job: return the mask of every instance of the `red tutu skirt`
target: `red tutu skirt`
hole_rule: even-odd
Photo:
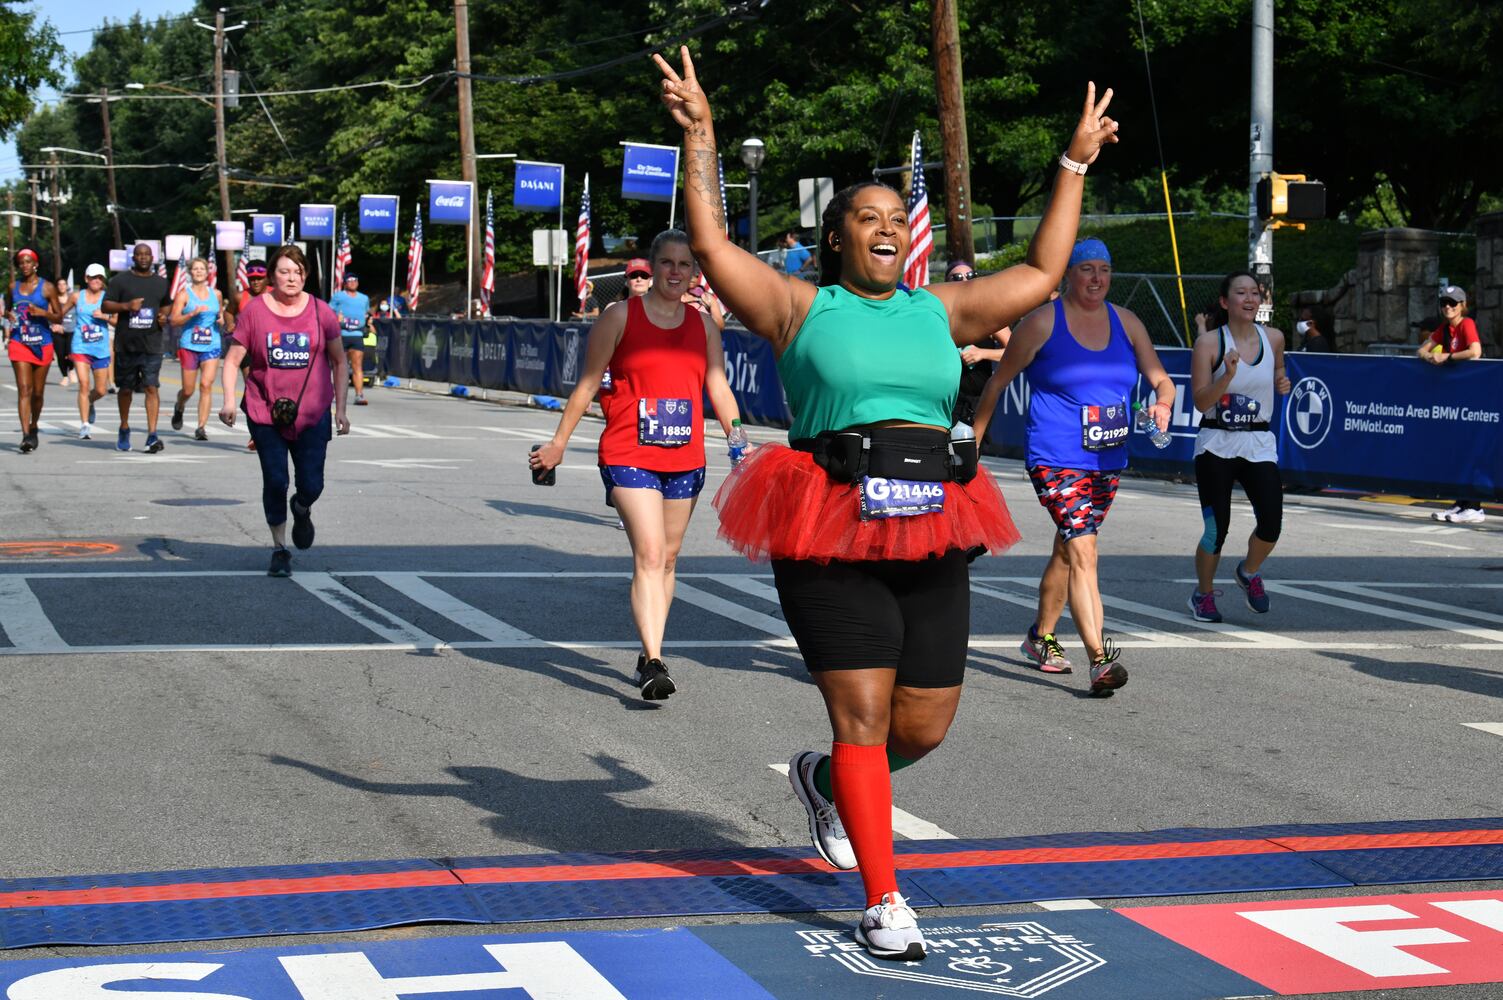
[[[720,518],[719,536],[741,553],[754,560],[793,559],[818,561],[919,560],[955,549],[966,550],[980,546],[998,555],[1021,540],[998,485],[983,466],[968,484],[946,483],[944,511],[922,515],[861,521],[859,514],[859,490],[857,484],[834,482],[814,461],[812,455],[781,444],[757,446],[732,472],[713,499]]]

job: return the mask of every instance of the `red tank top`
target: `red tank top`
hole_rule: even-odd
[[[656,326],[647,315],[641,296],[628,300],[626,327],[609,362],[614,388],[600,397],[607,424],[599,443],[600,464],[632,466],[658,472],[686,472],[705,465],[703,428],[704,384],[707,367],[707,347],[704,323],[700,313],[685,305],[681,324],[673,330]],[[644,437],[684,441],[670,446],[641,443]],[[681,439],[673,435],[673,428],[688,426]]]

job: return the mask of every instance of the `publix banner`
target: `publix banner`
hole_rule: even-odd
[[[514,197],[514,206],[520,209],[531,210],[559,211],[562,204],[564,176],[563,164],[525,161],[520,160],[515,162]]]
[[[394,196],[369,194],[360,196],[358,212],[358,228],[361,233],[375,233],[388,234],[397,232],[399,198]]]
[[[1284,483],[1314,487],[1339,486],[1447,498],[1503,499],[1503,362],[1486,360],[1435,367],[1413,358],[1293,353],[1285,354],[1292,394],[1278,400],[1273,419]],[[1191,405],[1188,348],[1159,348],[1158,353],[1177,390],[1169,447],[1156,450],[1143,434],[1133,433],[1129,440],[1130,467],[1193,478],[1194,445],[1200,416]],[[1026,371],[1004,391],[986,436],[990,452],[1022,458],[1029,387]],[[1140,376],[1131,402],[1153,400],[1152,390]]]
[[[633,143],[624,143],[625,151],[623,166],[622,195],[624,199],[671,203],[675,198],[679,151],[678,147]]]
[[[473,188],[469,182],[461,181],[429,180],[429,204],[428,223],[435,224],[468,225],[471,221],[473,198]]]
[[[298,233],[302,240],[333,240],[335,236],[335,206],[331,204],[304,204],[299,207]]]

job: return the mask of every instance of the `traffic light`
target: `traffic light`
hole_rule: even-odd
[[[1271,221],[1275,226],[1301,223],[1325,218],[1325,187],[1320,181],[1307,181],[1305,175],[1270,173],[1262,176],[1258,182],[1256,190],[1257,211],[1260,219]]]

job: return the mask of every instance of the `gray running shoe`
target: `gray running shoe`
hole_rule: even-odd
[[[866,909],[854,933],[855,938],[874,957],[893,960],[914,961],[924,959],[926,952],[926,942],[917,924],[915,915],[900,893],[890,892],[883,896],[879,903]]]
[[[1235,579],[1238,585],[1244,592],[1246,602],[1250,610],[1256,613],[1267,613],[1270,608],[1270,602],[1260,574],[1247,575],[1243,568],[1244,563],[1239,562],[1235,570]]]
[[[1092,662],[1090,670],[1091,683],[1089,692],[1092,697],[1108,697],[1128,682],[1128,674],[1125,668],[1118,662],[1120,651],[1111,639],[1105,639],[1103,653]]]
[[[835,805],[821,794],[815,784],[814,775],[819,765],[829,755],[813,751],[803,751],[793,757],[789,764],[788,778],[797,797],[807,811],[813,845],[825,861],[835,869],[852,870],[857,867],[857,861]]]
[[[1020,646],[1020,650],[1035,668],[1045,673],[1068,674],[1072,672],[1072,665],[1065,656],[1063,648],[1053,633],[1046,633],[1035,638],[1031,627]]]

